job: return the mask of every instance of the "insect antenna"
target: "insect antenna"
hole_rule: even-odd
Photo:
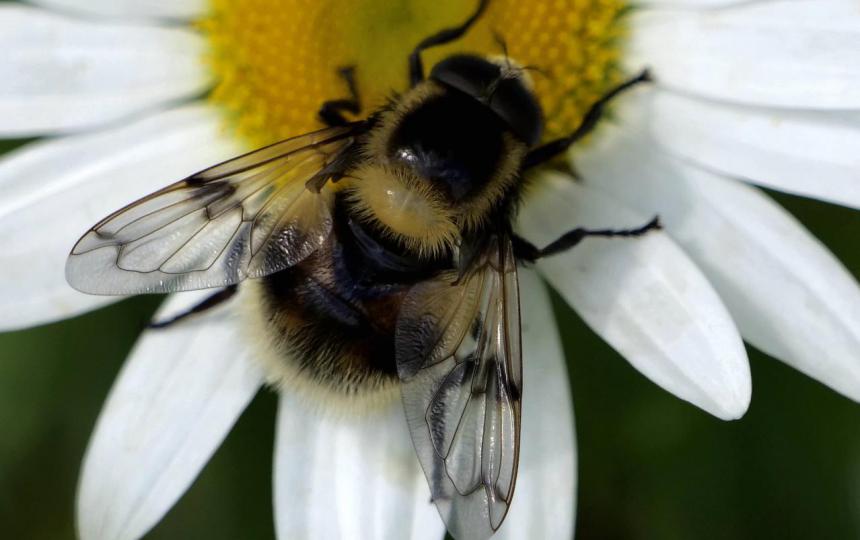
[[[492,30],[493,39],[501,50],[502,52],[503,65],[500,66],[500,71],[499,76],[488,85],[485,90],[482,99],[487,105],[491,103],[498,88],[499,84],[506,80],[523,78],[524,72],[536,72],[551,78],[551,75],[540,67],[531,65],[521,66],[512,61],[506,39],[497,30]]]
[[[507,42],[503,35],[494,28],[492,31],[493,38],[497,45],[501,50],[507,68],[512,69],[513,67],[510,61],[510,56],[509,54]]]

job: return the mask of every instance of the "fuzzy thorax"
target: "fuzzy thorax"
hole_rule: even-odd
[[[408,170],[402,167],[373,164],[366,164],[354,172],[355,180],[350,181],[347,191],[348,201],[361,220],[378,223],[382,232],[411,251],[427,257],[440,254],[458,244],[460,236],[457,220],[451,205],[443,200],[439,192],[430,187],[427,181],[417,177]]]

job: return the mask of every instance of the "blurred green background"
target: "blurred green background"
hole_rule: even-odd
[[[667,394],[640,375],[590,331],[558,297],[556,307],[569,361],[576,411],[579,448],[578,538],[602,540],[796,538],[841,539],[860,538],[860,406],[755,350],[750,350],[754,390],[751,408],[743,420],[726,424]],[[126,354],[161,298],[142,296],[72,320],[0,337],[0,538],[57,540],[72,537],[75,488],[81,459],[102,403]],[[270,485],[276,399],[271,392],[260,393],[195,484],[147,538],[273,539]],[[855,276],[860,275],[860,212],[794,197],[773,194],[843,260]]]

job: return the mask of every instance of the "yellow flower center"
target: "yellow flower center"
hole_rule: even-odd
[[[383,104],[388,97],[407,88],[407,55],[419,41],[443,28],[461,23],[475,8],[478,1],[446,0],[222,0],[211,0],[210,16],[199,23],[211,43],[209,61],[218,82],[209,99],[227,111],[237,132],[255,146],[321,128],[316,112],[324,101],[348,97],[347,85],[337,73],[338,68],[353,65],[364,115]],[[546,119],[545,140],[570,132],[590,105],[621,77],[618,64],[626,3],[622,0],[493,0],[482,19],[460,41],[427,51],[423,56],[426,72],[442,58],[454,52],[467,52],[490,56],[503,54],[497,35],[506,43],[509,56],[519,65],[534,68],[530,73]]]

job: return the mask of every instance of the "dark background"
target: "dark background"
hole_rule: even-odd
[[[750,350],[754,392],[749,413],[739,422],[722,422],[675,398],[649,382],[591,332],[559,298],[554,299],[568,357],[576,409],[579,449],[578,538],[609,540],[669,539],[858,538],[860,529],[860,406],[756,350]],[[0,337],[0,538],[55,539],[72,538],[76,480],[86,444],[105,396],[135,338],[161,299],[142,296],[72,320]],[[254,401],[193,487],[148,537],[154,539],[201,538],[220,539],[274,537],[271,503],[271,465],[276,396],[265,390]],[[860,275],[860,212],[790,196],[774,195],[843,260],[855,276]]]

